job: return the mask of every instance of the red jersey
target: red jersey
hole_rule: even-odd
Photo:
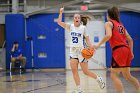
[[[123,45],[125,46],[129,46],[128,45],[126,41],[125,34],[126,31],[123,25],[115,20],[111,20],[111,21],[113,24],[112,32],[112,36],[109,41],[110,43],[111,48],[115,48],[113,47]]]

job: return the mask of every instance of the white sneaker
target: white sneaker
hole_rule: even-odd
[[[101,76],[97,76],[97,81],[101,89],[105,88],[105,83],[102,78]]]
[[[86,92],[81,89],[76,89],[78,90],[75,90],[71,93],[84,93]]]

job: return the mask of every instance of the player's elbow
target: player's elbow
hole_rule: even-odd
[[[113,35],[106,35],[107,39],[110,39],[112,36]]]
[[[57,20],[57,24],[60,25],[61,23],[61,21],[59,20]]]

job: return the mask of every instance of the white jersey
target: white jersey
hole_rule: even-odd
[[[88,36],[88,33],[86,27],[87,26],[81,25],[79,27],[75,27],[74,24],[66,24],[66,28],[65,29],[69,31],[70,31],[70,47],[74,47],[79,48],[84,47],[84,37]]]

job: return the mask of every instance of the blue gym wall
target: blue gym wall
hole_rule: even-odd
[[[28,36],[32,37],[33,38],[34,48],[34,67],[37,68],[65,68],[65,44],[64,29],[59,26],[55,21],[54,19],[58,18],[58,14],[38,14],[40,15],[35,15],[28,18],[27,21],[27,32]],[[48,55],[47,56],[46,58],[39,58],[38,55],[39,52],[44,52]],[[42,40],[37,38],[38,36],[39,35],[45,35],[46,37],[47,38]]]
[[[134,50],[134,56],[135,56],[132,62],[131,66],[134,67],[140,67],[140,57],[139,59],[140,47],[139,49],[140,45],[140,15],[139,13],[129,12],[121,12],[120,15],[121,21],[124,25],[128,32],[131,36],[133,38],[134,44],[134,48],[133,46]],[[107,43],[106,46],[106,57],[107,67],[110,67],[111,61],[111,51],[109,43]]]
[[[34,58],[34,67],[37,68],[65,68],[65,48],[64,29],[59,26],[58,26],[56,22],[54,22],[54,18],[58,18],[58,14],[41,14],[32,16],[26,19],[27,31],[27,36],[31,37],[33,38],[34,46],[34,57],[31,56],[31,42],[27,40],[26,42],[25,39],[25,20],[23,15],[21,14],[9,14],[5,16],[6,30],[6,67],[9,68],[10,58],[10,49],[11,51],[13,41],[18,40],[21,48],[23,49],[23,56],[24,54],[27,58],[27,61],[26,68],[32,68],[32,66],[31,59]],[[124,25],[132,37],[134,41],[134,52],[135,58],[134,58],[132,63],[132,67],[140,67],[140,61],[138,52],[139,54],[140,52],[140,43],[139,45],[140,39],[140,30],[139,32],[140,26],[140,15],[139,13],[129,12],[121,12],[121,20]],[[107,67],[110,67],[111,61],[111,51],[110,46],[107,42],[106,47],[106,57]],[[38,54],[39,52],[43,52],[47,53],[47,58],[38,58]],[[46,35],[46,39],[42,40],[40,40],[36,37],[43,34],[44,35]]]
[[[64,29],[59,26],[58,25],[54,20],[54,19],[58,17],[58,14],[42,14],[31,16],[25,20],[23,15],[21,14],[9,14],[5,16],[6,30],[6,63],[7,63],[6,67],[9,68],[10,60],[10,53],[9,53],[12,47],[12,43],[16,40],[20,42],[20,46],[22,47],[24,56],[28,57],[27,58],[27,61],[26,68],[32,68],[32,60],[30,59],[34,58],[34,68],[65,68],[65,44]],[[34,46],[33,45],[34,51],[34,57],[31,56],[31,41],[29,40],[25,40],[25,23],[26,21],[27,32],[27,36],[32,38]],[[38,55],[39,52],[43,52],[47,54],[47,57],[45,58],[39,58]],[[46,39],[38,39],[38,35],[42,35],[46,36]]]

